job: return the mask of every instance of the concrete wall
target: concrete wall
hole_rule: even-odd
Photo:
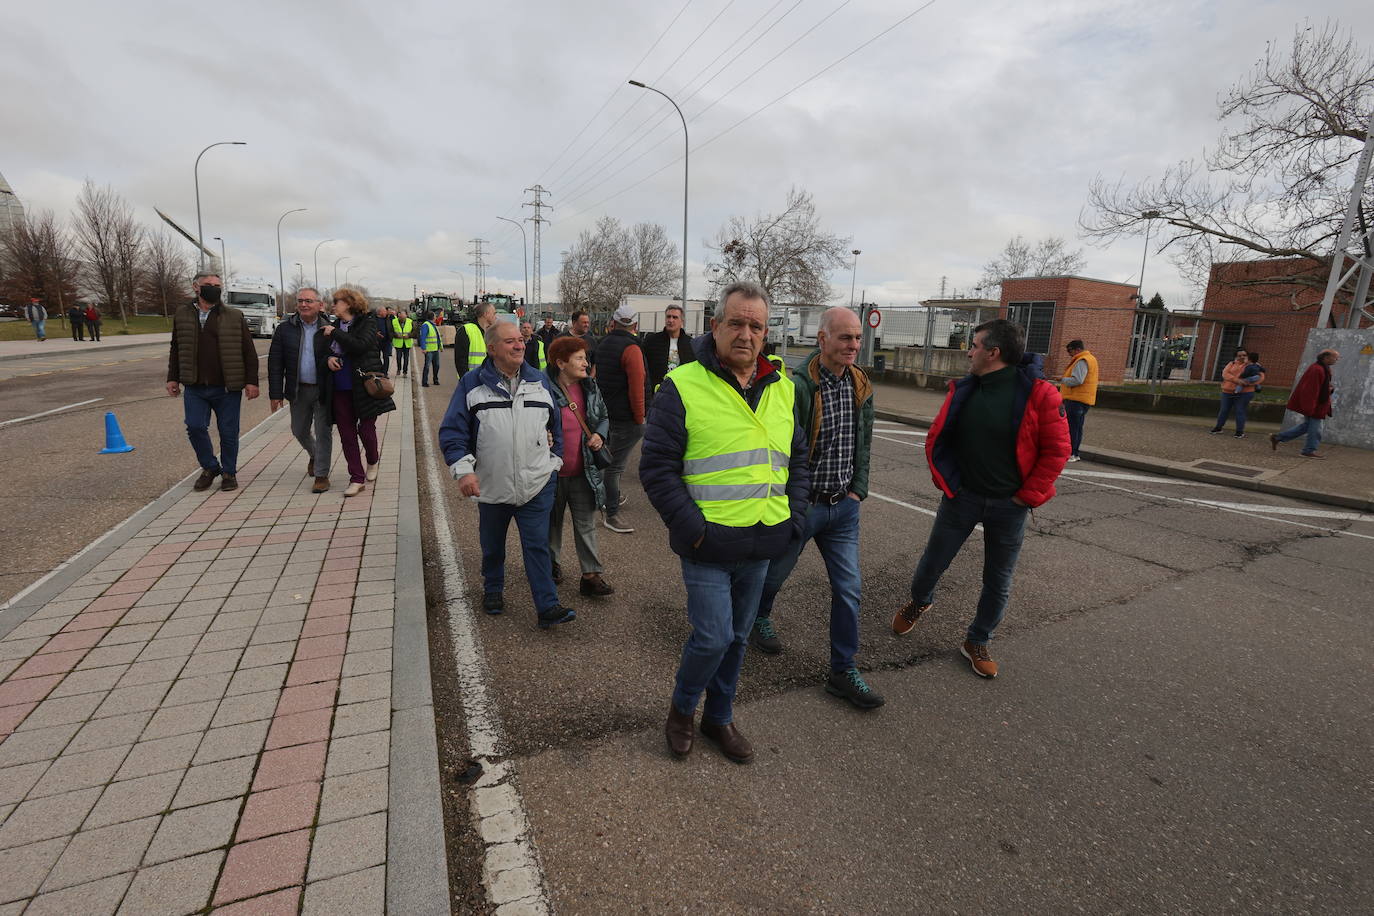
[[[1341,358],[1333,368],[1333,383],[1336,389],[1333,416],[1323,423],[1323,442],[1374,450],[1374,328],[1360,330],[1314,329],[1309,335],[1302,357],[1301,365],[1304,369],[1315,361],[1316,353],[1331,347],[1341,353]],[[1285,427],[1301,422],[1302,416],[1289,411],[1285,415]]]

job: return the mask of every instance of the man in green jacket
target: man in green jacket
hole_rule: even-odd
[[[819,347],[793,375],[797,424],[804,430],[809,446],[809,467],[811,474],[811,501],[803,537],[789,553],[771,560],[750,642],[758,651],[776,655],[782,648],[771,619],[774,600],[808,540],[814,540],[824,560],[832,591],[830,622],[830,673],[824,689],[864,710],[881,706],[885,700],[865,683],[853,661],[859,645],[859,606],[860,602],[859,535],[860,501],[867,496],[874,412],[872,386],[865,372],[854,364],[862,343],[862,329],[857,315],[846,307],[833,307],[823,314],[817,334]]]

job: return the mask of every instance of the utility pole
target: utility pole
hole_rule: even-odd
[[[485,293],[485,269],[486,265],[483,256],[482,246],[489,242],[480,238],[476,238],[469,241],[476,247],[468,253],[474,255],[474,261],[470,262],[476,275],[473,301],[476,303],[481,294]]]
[[[942,276],[941,279],[940,294],[940,298],[943,299],[946,297],[947,276]]]
[[[534,244],[533,269],[534,277],[533,290],[534,306],[542,306],[541,274],[541,235],[540,224],[550,222],[542,217],[542,210],[546,208],[552,210],[548,204],[544,203],[542,195],[551,193],[537,184],[525,191],[534,194],[534,202],[524,202],[521,206],[534,207],[534,215],[526,219],[534,224]],[[527,309],[532,304],[527,303]],[[542,307],[538,310],[542,313]]]

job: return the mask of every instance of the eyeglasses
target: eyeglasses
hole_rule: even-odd
[[[298,298],[297,300],[298,304],[317,304],[321,302],[321,300],[314,298]]]

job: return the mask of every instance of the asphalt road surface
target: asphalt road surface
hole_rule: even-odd
[[[1374,806],[1368,761],[1374,738],[1366,679],[1374,659],[1369,595],[1374,588],[1374,516],[1079,462],[1029,524],[1010,609],[992,649],[1003,675],[990,683],[974,677],[957,650],[978,594],[982,553],[977,533],[942,581],[934,608],[908,638],[892,637],[888,621],[904,600],[938,500],[919,450],[924,431],[880,422],[874,445],[871,498],[863,504],[863,634],[859,662],[888,705],[864,714],[823,693],[829,592],[819,555],[809,547],[774,610],[785,653],[746,656],[736,720],[760,752],[752,766],[734,766],[703,741],[683,763],[668,758],[661,731],[677,659],[687,630],[679,565],[632,472],[626,476],[628,536],[599,529],[600,551],[616,595],[599,601],[578,596],[570,524],[565,536],[563,601],[579,611],[575,624],[538,632],[511,526],[505,615],[475,620],[507,749],[515,764],[553,903],[560,912],[1328,912],[1360,911],[1374,891]],[[443,479],[426,482],[446,493],[469,600],[481,595],[475,507]],[[454,386],[450,370],[443,384],[420,393],[435,430]],[[452,596],[430,595],[441,613]]]
[[[0,368],[0,465],[5,471],[0,492],[0,531],[6,532],[5,559],[0,566],[0,601],[10,598],[198,468],[186,436],[180,399],[169,398],[165,391],[167,343],[107,352],[71,353],[6,361]],[[269,341],[259,341],[259,352],[263,357],[263,396],[243,403],[241,429],[245,433],[269,414],[265,383],[265,356]],[[136,449],[127,454],[99,455],[105,444],[104,412],[115,412],[126,440]]]

